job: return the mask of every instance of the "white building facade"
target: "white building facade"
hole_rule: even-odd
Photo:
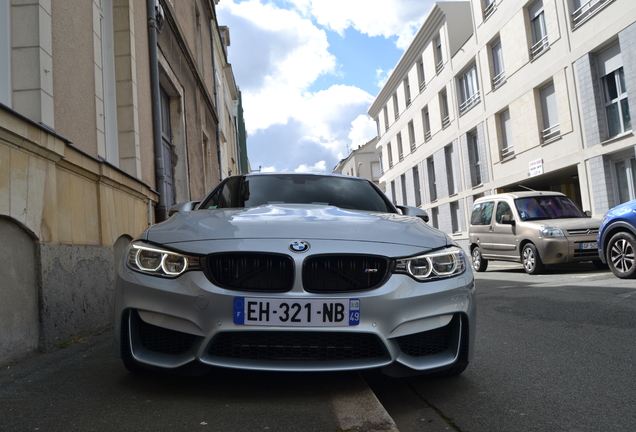
[[[385,183],[387,195],[397,204],[418,206],[429,212],[431,224],[461,240],[467,238],[468,220],[473,201],[480,196],[526,188],[559,191],[568,195],[584,209],[600,217],[612,206],[636,198],[636,159],[630,112],[636,112],[636,3],[632,0],[472,0],[468,2],[440,2],[435,5],[368,112],[378,125],[378,148],[381,152],[382,172],[381,182]]]
[[[380,182],[381,172],[379,160],[379,151],[376,146],[377,142],[377,136],[363,145],[352,151],[347,158],[340,161],[333,171],[334,173],[366,178],[372,181],[380,187]]]

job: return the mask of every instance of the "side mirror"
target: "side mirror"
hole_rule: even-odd
[[[180,212],[185,212],[194,210],[199,203],[201,202],[199,201],[191,201],[187,202],[181,202],[174,205],[170,208],[169,212],[169,216],[171,216],[175,213]]]
[[[402,213],[404,215],[411,216],[415,216],[421,218],[424,222],[428,222],[429,221],[429,217],[427,213],[423,210],[419,208],[410,206],[396,206]]]
[[[588,210],[583,213],[589,218],[593,217],[592,216],[592,215],[591,211]]]
[[[502,216],[501,221],[502,224],[508,224],[515,227],[516,223],[512,216],[508,214]]]

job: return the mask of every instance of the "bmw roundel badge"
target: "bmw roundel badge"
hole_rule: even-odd
[[[297,240],[293,241],[290,245],[290,250],[294,251],[295,252],[306,252],[309,248],[310,246],[308,242]]]

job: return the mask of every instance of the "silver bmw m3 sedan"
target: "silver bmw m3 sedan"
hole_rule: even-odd
[[[338,175],[256,173],[226,178],[201,202],[177,203],[169,220],[150,227],[129,245],[118,268],[114,325],[116,353],[130,371],[217,367],[277,371],[333,371],[378,368],[391,377],[436,372],[450,377],[464,372],[474,353],[476,314],[474,277],[464,252],[447,235],[427,225],[428,215],[419,208],[393,205],[376,185],[365,179]]]

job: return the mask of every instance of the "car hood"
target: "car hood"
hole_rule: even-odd
[[[451,244],[450,239],[443,233],[429,226],[417,217],[394,214],[355,211],[328,206],[285,204],[287,205],[269,205],[252,208],[234,209],[199,210],[177,213],[165,222],[150,227],[142,236],[144,240],[160,244],[181,243],[211,240],[246,239],[297,239],[308,240],[315,239],[378,242],[407,245],[433,249]]]
[[[522,222],[528,224],[536,225],[537,227],[542,226],[547,226],[556,227],[567,230],[592,229],[598,229],[602,220],[595,218],[563,218],[559,219],[545,219]]]

